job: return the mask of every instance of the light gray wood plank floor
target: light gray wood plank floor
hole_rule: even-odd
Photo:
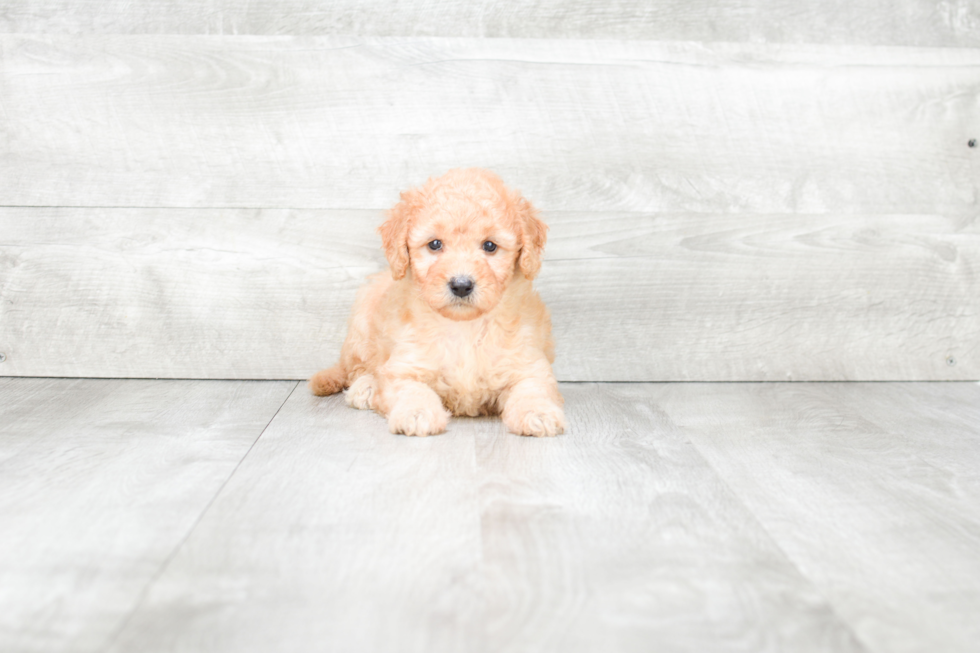
[[[717,385],[707,397],[698,386],[660,386],[655,397],[716,471],[729,483],[778,544],[854,628],[860,639],[884,651],[976,651],[980,640],[980,387],[976,384],[829,384],[807,386]]]
[[[184,381],[0,379],[0,651],[11,653],[34,651],[99,651],[166,559],[171,555],[295,386],[295,382]]]
[[[973,383],[806,384],[563,384],[571,427],[563,437],[537,440],[508,435],[496,418],[455,420],[446,435],[422,439],[390,435],[378,415],[346,408],[341,397],[316,398],[293,382],[0,379],[0,651],[760,651],[970,651],[976,646],[980,588],[980,385]]]

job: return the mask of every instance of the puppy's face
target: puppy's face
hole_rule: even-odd
[[[422,297],[431,308],[445,317],[456,320],[472,319],[486,313],[496,305],[513,275],[519,250],[519,234],[501,212],[458,197],[450,206],[426,206],[410,229],[407,240],[411,270]]]
[[[533,279],[539,266],[546,230],[533,208],[519,194],[509,191],[494,174],[482,170],[455,170],[438,179],[430,179],[422,188],[402,193],[402,200],[389,214],[389,219],[380,229],[394,279],[402,278],[409,269],[421,297],[432,309],[450,320],[468,320],[481,316],[496,306],[516,272]]]

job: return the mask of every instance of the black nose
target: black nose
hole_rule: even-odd
[[[453,294],[458,297],[465,297],[472,293],[474,286],[474,281],[469,277],[453,277],[449,282],[449,287]]]

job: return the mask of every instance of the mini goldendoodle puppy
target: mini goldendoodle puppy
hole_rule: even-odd
[[[347,387],[346,402],[353,407],[374,410],[387,417],[390,432],[422,436],[445,431],[450,414],[470,416],[500,414],[505,425],[516,434],[551,437],[565,430],[563,403],[551,366],[554,357],[549,313],[530,282],[538,272],[547,229],[530,203],[490,172],[477,169],[459,169],[427,181],[422,187],[404,192],[379,229],[390,270],[373,276],[357,297],[338,365],[316,374],[308,384],[315,395],[330,395]]]

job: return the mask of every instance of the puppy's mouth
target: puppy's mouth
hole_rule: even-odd
[[[454,320],[468,320],[477,317],[484,312],[478,304],[478,292],[474,292],[462,297],[451,294],[450,295],[440,311],[444,316]]]
[[[444,305],[438,312],[444,317],[454,321],[468,321],[480,317],[485,312],[480,307],[471,301],[463,300],[455,300]]]
[[[478,306],[472,294],[466,297],[451,297],[446,306],[446,307],[455,314],[462,316],[465,314],[469,314],[478,309]]]

